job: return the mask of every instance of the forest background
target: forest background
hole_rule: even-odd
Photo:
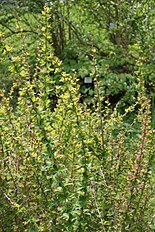
[[[111,1],[97,0],[62,0],[44,1],[3,0],[0,4],[0,107],[0,194],[1,198],[0,207],[0,231],[130,231],[155,231],[155,205],[154,193],[155,116],[155,4],[153,0],[148,1],[128,0],[124,1],[118,0]]]

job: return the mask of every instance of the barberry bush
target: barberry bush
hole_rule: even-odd
[[[1,89],[0,118],[0,194],[1,198],[0,207],[0,226],[2,231],[104,231],[108,232],[141,231],[154,231],[155,227],[154,222],[154,176],[155,132],[151,126],[150,102],[146,96],[142,73],[137,71],[137,98],[135,104],[125,109],[123,114],[110,106],[108,100],[103,98],[102,85],[98,79],[95,63],[92,63],[92,74],[95,84],[95,95],[92,101],[93,109],[88,108],[85,103],[81,103],[78,80],[74,71],[72,75],[63,71],[62,62],[54,56],[48,32],[49,27],[48,20],[50,16],[49,10],[47,6],[42,16],[45,26],[42,30],[42,35],[36,57],[36,62],[32,73],[30,69],[29,55],[24,45],[22,54],[13,60],[9,70],[11,75],[17,77],[8,93]],[[3,51],[9,54],[12,48],[3,43]],[[131,114],[135,115],[129,121],[128,118]],[[92,51],[95,60],[95,50]]]

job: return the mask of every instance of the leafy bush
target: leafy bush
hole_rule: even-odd
[[[36,66],[32,77],[28,61],[29,55],[25,50],[19,58],[18,69],[11,69],[12,74],[16,75],[18,81],[14,83],[7,96],[2,89],[1,94],[0,123],[0,149],[1,161],[0,178],[1,202],[0,225],[3,231],[121,231],[151,231],[155,230],[154,219],[154,158],[155,148],[154,144],[155,134],[151,126],[150,102],[145,95],[143,76],[139,74],[136,87],[138,94],[135,105],[126,108],[124,116],[116,109],[112,110],[109,104],[102,95],[102,83],[98,78],[95,65],[93,65],[95,86],[94,111],[89,110],[86,104],[80,104],[79,84],[75,73],[71,75],[64,72],[61,68],[61,62],[53,55],[51,46],[47,42],[49,30],[45,30],[41,39],[41,43],[37,57]],[[54,92],[57,96],[57,104],[53,112],[51,112],[51,103],[49,97]],[[11,103],[14,97],[13,92],[18,87],[18,98],[15,110]],[[45,8],[43,18],[48,29],[48,17],[49,9]],[[135,111],[135,118],[128,123],[123,119]],[[55,85],[55,75],[60,75],[59,85]],[[105,101],[103,109],[102,102]]]

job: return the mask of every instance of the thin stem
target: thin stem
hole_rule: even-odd
[[[98,102],[98,112],[99,110],[98,114],[99,112],[100,123],[101,139],[101,146],[103,152],[105,150],[104,143],[104,129],[103,122],[102,107],[101,96],[99,90],[100,86],[99,88],[99,82],[98,78],[97,69],[96,62],[94,58],[94,54],[93,56],[93,60],[94,72],[94,78],[96,81],[96,87]]]

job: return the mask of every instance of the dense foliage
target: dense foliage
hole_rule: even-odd
[[[91,65],[92,60],[91,51],[93,46],[96,50],[96,57],[98,69],[98,74],[104,88],[103,95],[107,96],[114,106],[120,99],[122,106],[134,103],[136,94],[135,85],[137,81],[137,77],[135,73],[137,69],[137,59],[141,58],[142,66],[142,70],[145,74],[145,85],[153,105],[154,103],[155,82],[154,63],[154,52],[155,14],[154,10],[155,6],[154,0],[148,2],[135,0],[121,1],[116,0],[112,1],[97,0],[93,1],[73,1],[57,0],[49,1],[41,0],[36,2],[32,0],[25,3],[23,0],[16,0],[14,4],[9,0],[1,3],[0,24],[1,31],[5,33],[6,40],[15,48],[10,58],[14,58],[19,53],[22,48],[19,41],[24,39],[27,50],[29,50],[31,57],[30,63],[35,65],[35,51],[37,50],[39,38],[42,37],[41,27],[45,29],[45,25],[42,25],[41,12],[45,3],[49,5],[51,13],[49,22],[50,26],[49,30],[50,34],[49,40],[52,45],[54,54],[62,60],[64,69],[68,73],[72,73],[72,69],[76,70],[81,83],[81,91],[84,96],[84,101],[91,105],[91,99],[93,95],[93,88],[89,85],[83,85],[84,77],[89,76],[92,70]],[[9,64],[8,59],[3,57],[1,69],[3,84],[8,88],[12,81],[11,77],[6,83],[9,75],[7,71]]]
[[[0,43],[1,76],[0,131],[0,227],[2,231],[103,231],[107,232],[144,231],[154,231],[155,204],[154,193],[154,159],[155,149],[154,85],[155,81],[153,57],[154,23],[154,0],[147,3],[143,1],[48,1],[29,1],[28,5],[23,0],[18,0],[13,8],[2,3],[2,11],[0,17],[1,32]],[[93,79],[91,84],[84,83],[85,77]]]

